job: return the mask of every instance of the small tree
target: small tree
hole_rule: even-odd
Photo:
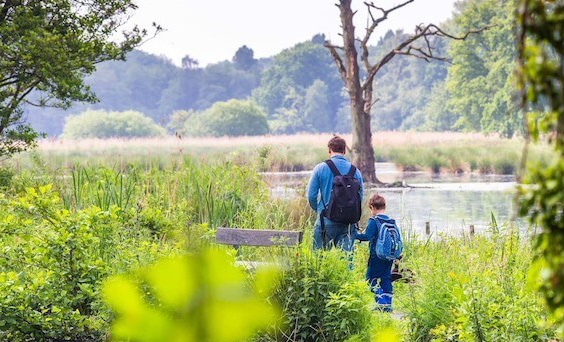
[[[199,63],[199,61],[192,57],[188,55],[186,55],[182,58],[181,63],[182,69],[194,69],[198,67]]]
[[[254,102],[247,100],[246,101],[233,99],[226,102],[218,102],[204,112],[192,114],[185,123],[185,133],[194,136],[254,136],[267,134],[269,131],[266,115]]]
[[[464,36],[457,37],[447,33],[434,24],[420,25],[416,27],[415,33],[383,55],[381,59],[374,63],[369,60],[369,48],[368,44],[372,35],[379,24],[386,20],[391,13],[415,1],[411,0],[405,1],[390,9],[386,9],[376,6],[372,3],[365,2],[369,15],[369,19],[364,37],[360,39],[356,39],[353,18],[355,14],[351,8],[352,0],[341,0],[335,5],[339,8],[341,21],[343,46],[333,45],[329,40],[325,44],[333,58],[349,95],[353,137],[352,146],[352,162],[363,172],[363,176],[367,182],[382,183],[376,178],[374,151],[372,143],[371,124],[371,114],[374,104],[378,101],[373,99],[373,82],[379,70],[396,56],[401,55],[411,56],[429,61],[434,60],[447,61],[447,58],[435,55],[430,38],[435,37],[443,37],[460,40],[465,40],[470,33],[477,33],[487,28],[467,32]],[[364,68],[364,75],[361,75],[356,42],[359,42],[361,54],[360,59]],[[422,41],[422,45],[416,45],[418,41]],[[374,14],[379,12],[379,16]]]
[[[165,136],[165,129],[154,123],[151,118],[144,116],[142,113],[134,111],[116,112],[107,112],[99,110],[97,111],[87,111],[80,114],[81,115],[67,117],[62,136],[65,138],[75,139],[86,138],[108,138],[117,137],[128,138]]]
[[[239,68],[244,70],[248,70],[252,68],[258,62],[254,57],[254,51],[245,45],[244,45],[238,49],[235,54],[233,58],[233,63]]]

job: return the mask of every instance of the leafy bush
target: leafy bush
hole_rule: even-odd
[[[293,259],[277,285],[273,297],[274,302],[283,309],[281,321],[268,332],[261,336],[258,340],[293,341],[342,341],[355,335],[368,334],[370,318],[369,303],[365,296],[368,292],[366,284],[355,278],[352,272],[347,269],[348,261],[340,250],[334,250],[323,252],[314,252],[303,246]]]
[[[14,173],[12,169],[8,167],[0,167],[0,187],[5,188],[9,187],[12,183],[12,180],[14,176]]]
[[[184,126],[184,133],[191,136],[254,136],[267,134],[269,130],[266,116],[262,110],[255,104],[251,101],[245,101],[232,99],[226,102],[218,102],[204,112],[189,116]]]
[[[83,341],[102,340],[108,328],[109,312],[101,301],[100,284],[106,276],[152,260],[160,253],[170,253],[169,248],[156,248],[153,242],[127,238],[115,206],[106,212],[94,207],[74,212],[64,209],[58,194],[53,192],[50,185],[34,188],[27,188],[25,194],[14,200],[3,200],[0,215],[0,243],[3,247],[3,256],[0,262],[0,336],[1,340],[20,341],[78,340]]]
[[[108,112],[101,110],[96,111],[90,110],[82,113],[76,116],[68,116],[65,121],[62,137],[70,139],[91,138],[100,138],[123,137],[127,138],[140,137],[156,137],[165,135],[165,129],[154,123],[153,120],[136,111],[114,112]]]

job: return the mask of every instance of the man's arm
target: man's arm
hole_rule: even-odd
[[[317,167],[315,167],[313,171],[310,179],[308,183],[306,194],[307,199],[310,206],[314,211],[317,211],[318,204],[318,200],[317,199],[320,187]]]
[[[376,232],[377,230],[377,225],[376,220],[375,220],[371,218],[368,220],[368,224],[364,232],[365,233],[360,233],[356,234],[355,238],[361,241],[370,241]]]
[[[363,189],[364,189],[362,176],[360,170],[357,169],[357,171],[355,175],[355,177],[358,181],[360,185],[360,188],[359,193],[361,201],[363,200]]]

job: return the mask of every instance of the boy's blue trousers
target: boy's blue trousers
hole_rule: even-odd
[[[391,311],[392,307],[392,303],[393,289],[391,279],[391,272],[393,261],[389,260],[383,260],[374,255],[371,255],[368,261],[368,265],[366,273],[366,278],[371,290],[375,295],[375,299],[377,306],[381,306],[386,311]]]

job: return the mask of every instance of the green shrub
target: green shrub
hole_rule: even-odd
[[[101,301],[100,286],[103,279],[108,275],[149,262],[161,253],[170,253],[169,247],[158,247],[152,242],[129,238],[120,221],[116,206],[105,212],[94,206],[76,212],[64,209],[59,196],[48,186],[26,189],[26,193],[14,200],[4,200],[0,214],[0,243],[3,248],[3,256],[0,262],[0,335],[3,340],[18,341],[61,341],[65,340],[84,341],[98,341],[103,339],[108,329],[109,313]]]
[[[101,110],[96,111],[90,110],[82,113],[76,116],[68,116],[65,120],[62,137],[68,139],[93,138],[103,138],[122,137],[126,138],[143,137],[156,137],[165,135],[165,129],[154,123],[151,118],[144,116],[142,113],[134,111],[116,112],[108,112]]]
[[[518,166],[519,160],[520,159],[516,156],[508,156],[505,158],[500,158],[495,161],[494,164],[493,168],[494,168],[496,174],[509,175],[510,175],[514,174]]]
[[[14,176],[14,174],[13,170],[9,167],[0,167],[0,186],[1,188],[5,188],[9,187],[12,183],[12,180]]]
[[[352,272],[347,269],[348,261],[341,250],[334,250],[323,252],[313,252],[308,248],[304,247],[292,258],[289,268],[285,270],[274,292],[273,299],[282,309],[282,319],[272,330],[261,336],[259,340],[294,341],[341,341],[353,336],[368,333],[370,320],[369,301],[366,297],[368,290],[365,283],[355,278]]]
[[[268,133],[269,129],[266,116],[262,110],[255,104],[251,101],[245,101],[232,99],[226,102],[217,102],[206,111],[188,116],[184,126],[184,133],[190,136],[250,136],[263,135]]]

